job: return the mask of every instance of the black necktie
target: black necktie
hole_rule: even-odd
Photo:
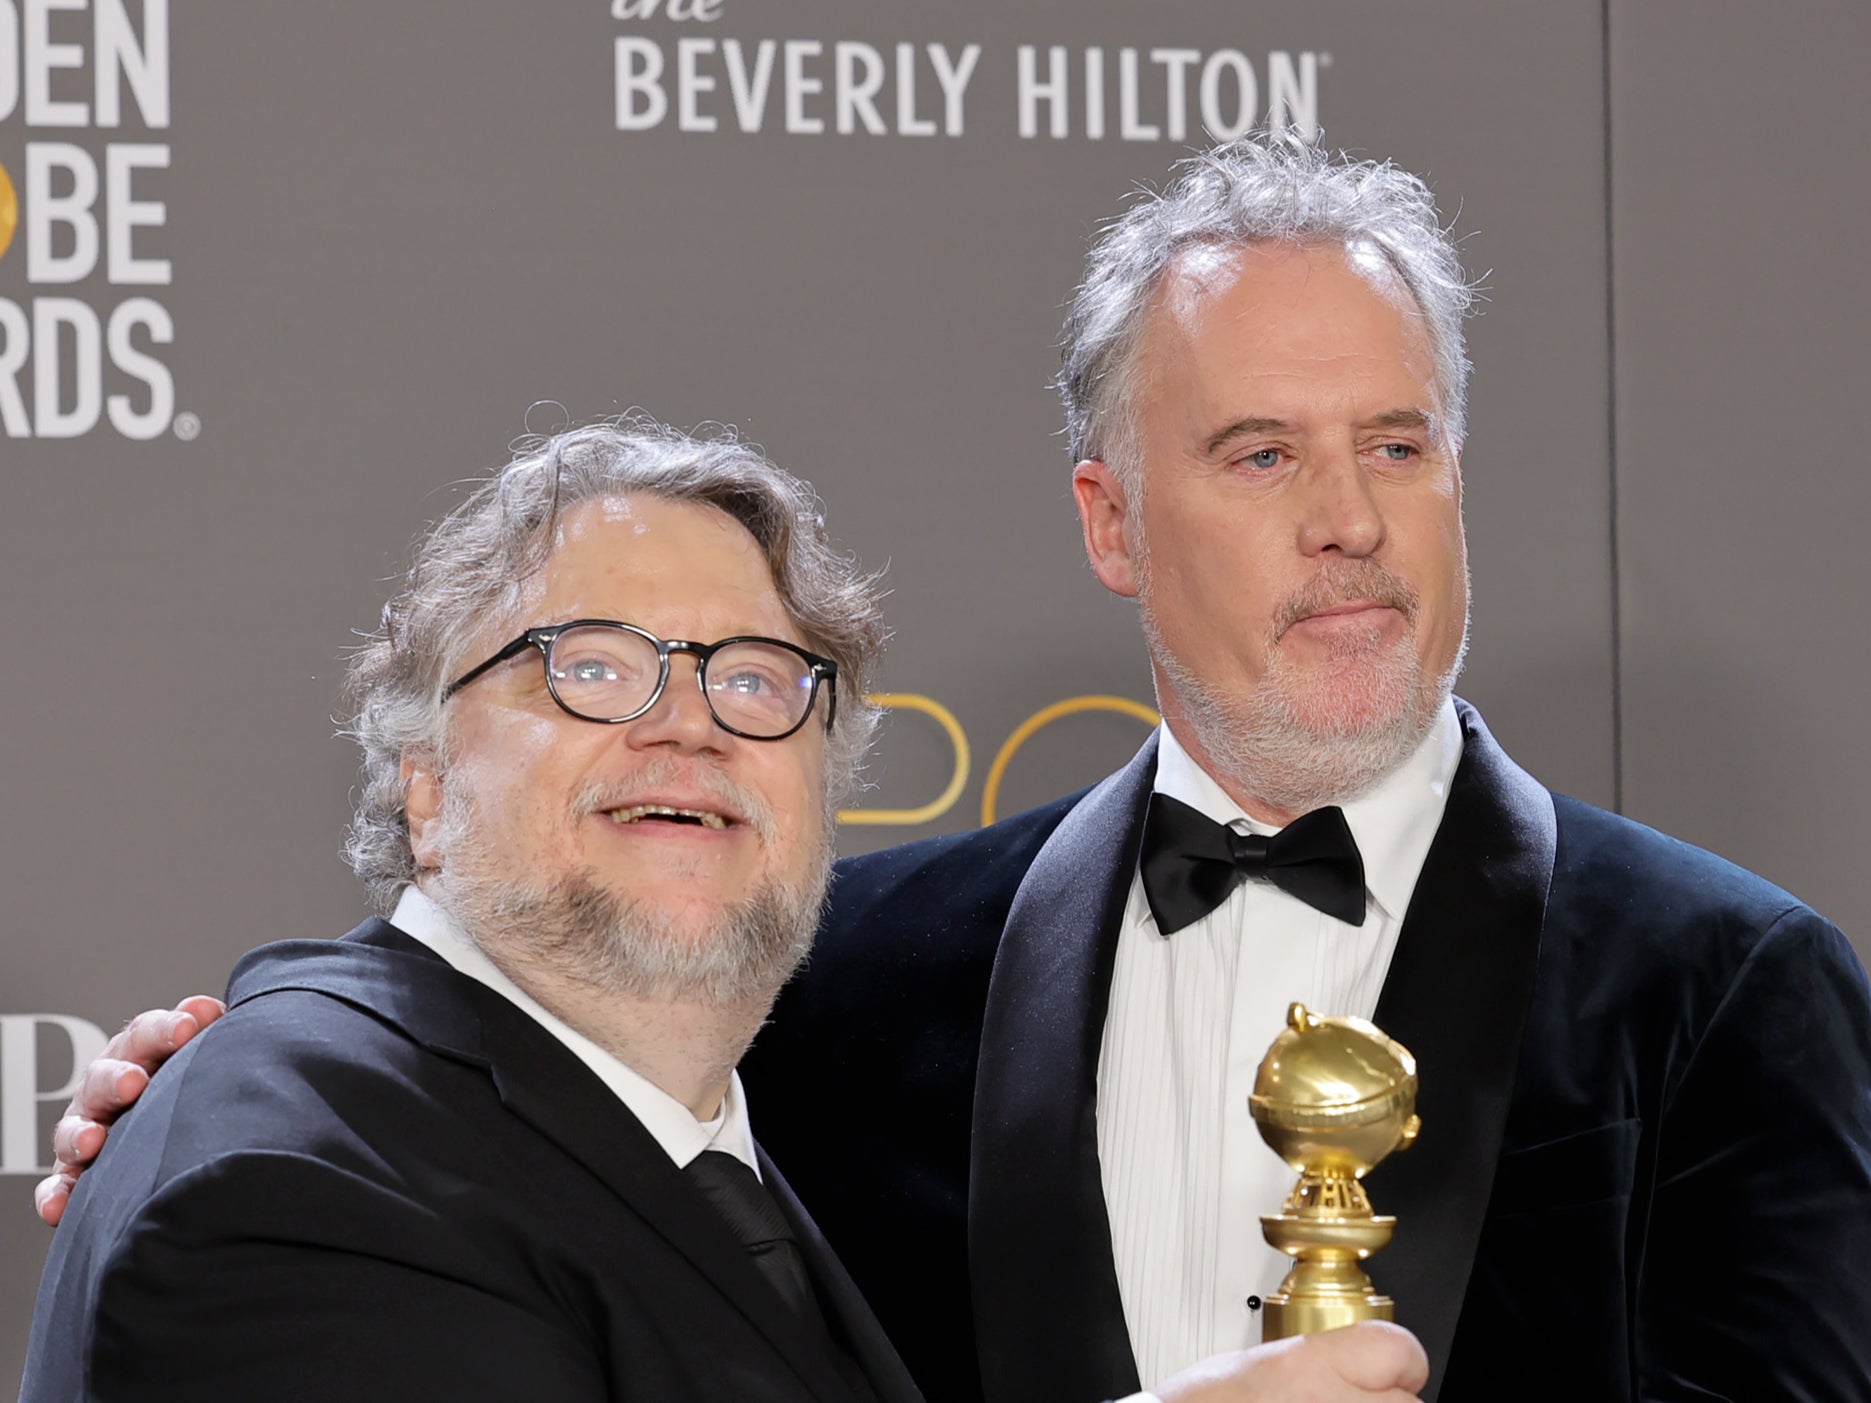
[[[1147,901],[1161,933],[1169,936],[1216,909],[1246,876],[1260,876],[1322,912],[1352,925],[1362,926],[1366,911],[1363,863],[1341,809],[1329,806],[1302,816],[1271,837],[1241,833],[1162,793],[1153,793],[1148,806],[1139,868]]]
[[[828,1331],[795,1237],[780,1207],[749,1166],[732,1154],[712,1150],[701,1153],[684,1171],[723,1218],[752,1258],[753,1263],[800,1320],[820,1333]]]
[[[696,1157],[684,1172],[721,1216],[749,1254],[756,1269],[772,1285],[804,1329],[828,1355],[856,1399],[864,1403],[875,1403],[876,1395],[861,1366],[847,1348],[834,1339],[822,1311],[805,1262],[791,1228],[776,1200],[748,1165],[729,1153],[709,1150]]]

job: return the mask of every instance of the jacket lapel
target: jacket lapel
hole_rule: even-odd
[[[238,964],[229,989],[230,1003],[285,989],[311,990],[344,1000],[393,1022],[432,1052],[487,1068],[507,1109],[580,1163],[700,1272],[759,1330],[816,1399],[856,1403],[833,1361],[806,1338],[771,1285],[761,1277],[742,1246],[654,1138],[583,1063],[520,1009],[382,921],[371,921],[338,942],[298,941],[263,947]]]
[[[1154,736],[1127,767],[1097,787],[1065,818],[1034,860],[1014,900],[994,964],[984,1021],[973,1120],[968,1220],[971,1283],[984,1385],[989,1403],[1121,1396],[1139,1387],[1116,1277],[1096,1141],[1096,1075],[1117,938],[1137,859],[1144,810],[1156,764]]]
[[[1556,823],[1550,793],[1505,757],[1471,706],[1457,702],[1465,743],[1444,815],[1413,895],[1373,1021],[1412,1051],[1419,1066],[1422,1134],[1409,1151],[1392,1156],[1370,1176],[1374,1206],[1399,1220],[1395,1240],[1370,1264],[1377,1287],[1397,1301],[1397,1320],[1417,1334],[1430,1358],[1431,1376],[1424,1403],[1434,1403],[1446,1365],[1486,1211],[1510,1099],[1556,853]]]

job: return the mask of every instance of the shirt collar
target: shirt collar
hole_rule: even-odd
[[[547,1010],[499,969],[438,904],[412,885],[405,887],[389,923],[430,949],[459,972],[485,985],[518,1007],[576,1055],[600,1078],[661,1146],[680,1169],[707,1150],[727,1151],[759,1174],[742,1085],[737,1072],[731,1074],[721,1109],[713,1121],[699,1122],[688,1108],[601,1046]]]
[[[1462,754],[1461,730],[1452,701],[1445,701],[1423,741],[1402,764],[1360,797],[1340,804],[1363,859],[1368,894],[1392,920],[1401,920],[1446,806],[1450,784]],[[1155,790],[1196,808],[1214,821],[1265,835],[1278,830],[1251,818],[1184,749],[1166,723],[1160,726]]]

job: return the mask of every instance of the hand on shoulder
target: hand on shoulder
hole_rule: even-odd
[[[53,1132],[54,1172],[35,1186],[35,1210],[48,1225],[57,1226],[78,1178],[95,1159],[107,1139],[110,1125],[140,1097],[150,1078],[165,1061],[227,1010],[221,1000],[200,994],[184,999],[173,1009],[151,1010],[138,1015],[113,1037],[77,1080],[77,1090]]]

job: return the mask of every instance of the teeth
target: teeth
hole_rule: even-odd
[[[614,823],[629,824],[648,816],[676,817],[696,820],[704,827],[720,830],[727,826],[726,820],[718,813],[651,804],[634,806],[608,811],[607,815]]]

